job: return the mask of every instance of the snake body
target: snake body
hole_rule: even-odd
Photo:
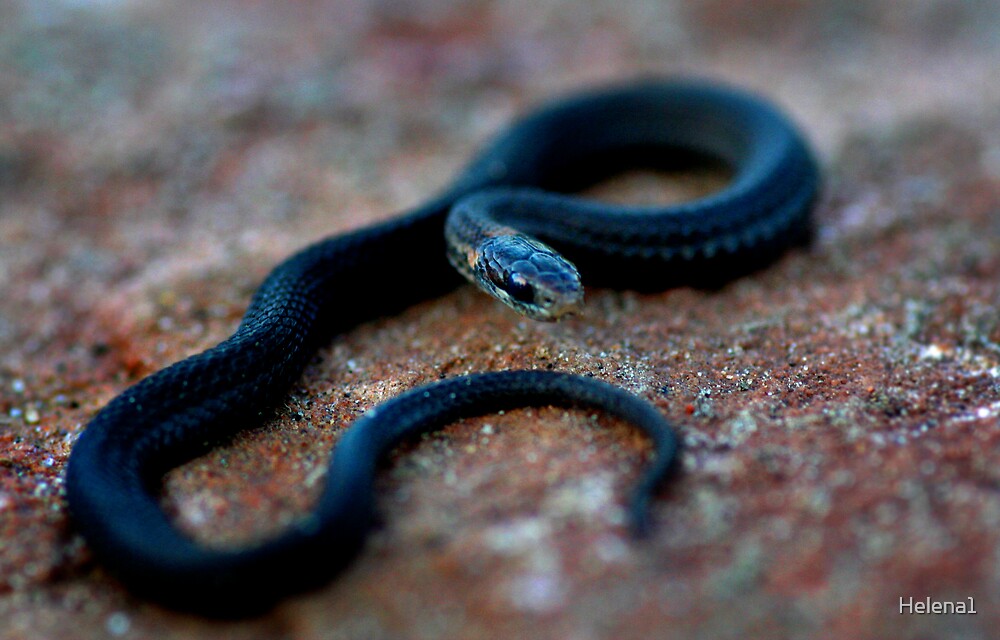
[[[646,529],[649,496],[675,463],[677,444],[671,427],[650,404],[598,380],[552,372],[518,371],[459,377],[416,389],[369,411],[345,432],[335,448],[324,491],[315,510],[277,538],[234,550],[207,549],[178,531],[156,498],[162,474],[259,421],[279,402],[319,346],[356,325],[447,292],[461,282],[449,263],[485,289],[500,288],[514,303],[530,300],[526,313],[545,320],[578,306],[581,293],[559,261],[572,262],[588,283],[643,289],[685,283],[722,282],[768,261],[808,235],[810,209],[817,190],[818,169],[809,148],[789,120],[766,101],[739,90],[698,81],[646,81],[565,97],[522,118],[487,146],[444,193],[404,215],[310,245],[277,266],[259,287],[235,333],[219,345],[161,370],[124,391],[94,417],[75,444],[68,463],[66,491],[72,518],[98,560],[135,592],[174,607],[217,615],[256,612],[291,592],[320,584],[357,554],[370,527],[373,505],[372,479],[379,459],[402,439],[463,417],[522,406],[551,404],[603,409],[640,427],[652,438],[656,455],[633,494],[630,513],[635,532]],[[670,206],[617,207],[565,194],[632,166],[677,166],[704,156],[723,161],[734,171],[730,185],[702,199]],[[489,239],[501,244],[493,249],[481,245]]]

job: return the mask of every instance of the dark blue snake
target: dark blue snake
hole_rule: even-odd
[[[571,96],[530,113],[496,138],[437,199],[391,220],[316,242],[277,266],[258,289],[236,333],[217,346],[161,370],[124,391],[96,415],[76,442],[68,464],[66,489],[72,517],[96,558],[134,592],[170,606],[210,614],[236,615],[257,612],[290,593],[322,584],[357,554],[373,521],[373,480],[380,458],[402,439],[440,427],[459,418],[530,405],[599,408],[636,425],[652,439],[656,456],[634,490],[630,511],[634,532],[647,530],[650,495],[675,464],[678,445],[670,424],[647,402],[595,379],[554,372],[513,371],[464,376],[417,388],[371,410],[346,430],[335,448],[324,490],[315,510],[278,537],[237,550],[206,549],[180,532],[160,506],[158,492],[163,473],[200,455],[248,425],[261,423],[298,377],[317,348],[356,325],[445,293],[462,282],[449,262],[486,289],[527,315],[549,320],[577,307],[582,299],[577,272],[590,284],[651,290],[681,284],[718,284],[764,265],[809,235],[811,206],[817,193],[818,171],[812,153],[793,125],[771,104],[744,91],[696,81],[647,81]],[[618,207],[565,194],[632,167],[675,168],[706,160],[722,161],[733,170],[729,185],[708,197],[672,206]]]

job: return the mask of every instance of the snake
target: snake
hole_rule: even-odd
[[[67,464],[65,485],[70,517],[97,562],[136,595],[172,608],[208,615],[249,615],[266,610],[287,596],[325,584],[357,556],[376,520],[375,476],[390,452],[402,442],[467,417],[530,406],[555,406],[603,411],[641,429],[652,442],[653,455],[633,489],[627,511],[632,532],[640,537],[651,529],[650,505],[658,488],[676,470],[680,444],[675,428],[649,401],[591,376],[545,370],[498,371],[464,375],[417,387],[366,411],[339,435],[316,507],[274,537],[230,548],[208,547],[182,532],[161,505],[163,475],[269,418],[319,348],[356,326],[445,294],[467,279],[524,316],[550,322],[577,313],[583,303],[583,283],[621,289],[660,290],[675,286],[716,286],[760,268],[811,236],[811,212],[819,187],[818,162],[803,135],[778,106],[750,91],[705,79],[646,78],[558,97],[525,114],[487,143],[450,185],[425,203],[392,218],[317,241],[284,260],[265,277],[232,335],[213,348],[179,361],[138,381],[99,410],[76,439]],[[719,162],[730,171],[728,183],[711,194],[672,204],[614,204],[581,195],[580,190],[629,169],[675,169]]]

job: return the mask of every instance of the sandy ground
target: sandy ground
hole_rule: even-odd
[[[996,316],[1000,287],[1000,6],[988,0],[597,2],[362,2],[20,0],[0,9],[0,638],[671,638],[990,638],[1000,620],[1000,428],[1000,327]],[[679,289],[651,295],[591,289],[585,314],[554,326],[521,320],[468,287],[339,336],[320,352],[271,422],[166,477],[163,501],[184,527],[210,544],[236,544],[281,528],[310,507],[337,435],[362,411],[417,384],[460,373],[508,368],[548,368],[594,375],[645,397],[679,425],[686,445],[681,476],[657,497],[655,536],[638,544],[627,537],[622,504],[650,449],[638,432],[604,416],[550,409],[524,410],[457,423],[394,454],[379,478],[380,527],[356,562],[321,591],[288,600],[258,619],[221,623],[173,613],[134,598],[100,568],[68,518],[62,489],[67,454],[91,415],[125,387],[164,365],[213,345],[232,331],[256,285],[278,260],[319,237],[395,215],[442,187],[480,143],[529,106],[571,89],[648,74],[706,76],[750,87],[784,105],[812,140],[823,165],[824,187],[813,244],[715,292]],[[679,200],[720,186],[720,175],[634,176],[602,185],[595,198]],[[977,615],[900,615],[899,602],[974,598]]]

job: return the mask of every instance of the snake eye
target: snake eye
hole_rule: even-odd
[[[527,280],[524,276],[518,273],[512,273],[507,277],[505,289],[512,298],[523,303],[534,303],[535,289]]]

